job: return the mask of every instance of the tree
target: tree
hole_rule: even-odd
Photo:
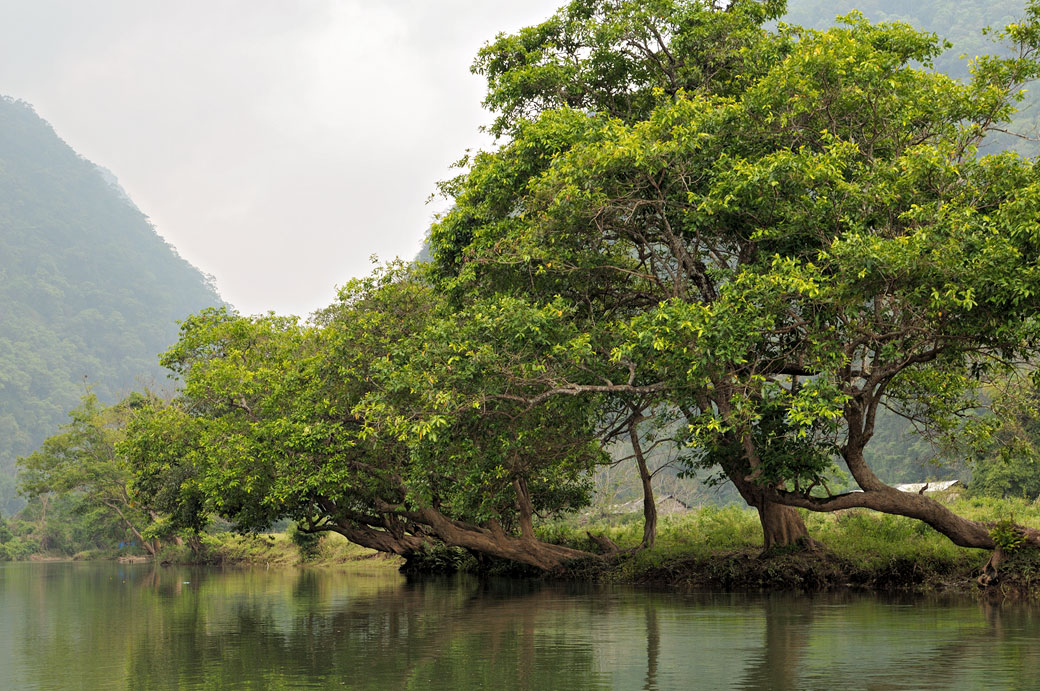
[[[504,356],[486,343],[516,345],[515,357],[536,371],[538,315],[497,309],[460,318],[433,318],[440,304],[437,293],[398,266],[345,286],[338,302],[320,313],[313,325],[275,316],[243,317],[224,310],[207,310],[184,321],[180,341],[163,356],[163,362],[183,379],[184,391],[161,416],[134,427],[124,449],[142,467],[185,465],[209,504],[243,530],[260,529],[281,518],[292,518],[305,531],[334,531],[363,546],[407,556],[438,542],[547,569],[585,553],[539,541],[533,533],[533,515],[587,503],[587,468],[602,456],[579,409],[586,401],[553,400],[533,406],[512,396],[495,375],[494,361]],[[546,338],[549,349],[558,341]]]
[[[1034,163],[1010,153],[977,158],[978,143],[1010,118],[1021,85],[1037,75],[1038,9],[1030,3],[1025,21],[1007,28],[1011,57],[980,57],[964,83],[926,69],[943,44],[902,24],[872,25],[853,13],[840,27],[820,32],[783,27],[771,34],[748,28],[739,68],[718,88],[660,89],[655,104],[640,118],[627,119],[583,102],[580,110],[553,102],[532,121],[517,120],[509,143],[476,159],[469,172],[446,187],[457,206],[433,232],[434,255],[452,286],[494,285],[537,302],[558,293],[584,309],[590,337],[640,392],[658,391],[662,405],[683,413],[704,465],[717,463],[761,514],[767,546],[805,539],[804,525],[785,505],[823,511],[860,506],[920,518],[961,545],[994,548],[988,526],[960,518],[925,496],[903,494],[879,481],[864,460],[880,405],[953,429],[959,412],[976,406],[977,378],[1034,354],[1038,294],[1037,184]],[[623,3],[606,5],[644,20],[663,10],[697,14],[706,28],[747,8],[754,20],[759,3],[734,3],[721,13],[698,3],[654,4],[644,15]],[[825,486],[834,460],[839,458],[863,491],[834,495]],[[522,59],[502,67],[530,73]],[[1030,542],[1040,545],[1037,532],[1021,528]],[[573,2],[558,18],[586,4]]]
[[[50,495],[73,496],[78,499],[80,514],[98,510],[115,520],[134,536],[148,553],[154,556],[158,548],[158,542],[150,537],[149,526],[157,516],[134,499],[129,490],[132,469],[117,451],[117,445],[124,435],[127,421],[135,409],[149,404],[151,399],[148,395],[133,394],[114,406],[102,406],[95,395],[88,393],[84,397],[81,405],[70,412],[71,422],[64,426],[59,433],[48,438],[37,452],[20,459],[20,491],[29,498],[40,500],[43,512],[40,521],[46,525],[46,510]]]
[[[146,534],[158,537],[172,535],[179,544],[183,538],[197,555],[202,549],[200,535],[209,523],[212,506],[201,486],[198,468],[195,462],[195,439],[191,422],[180,408],[165,401],[152,399],[145,405],[136,407],[127,423],[124,436],[116,445],[116,453],[126,459],[132,459],[129,489],[131,497],[148,507],[153,520]]]
[[[533,240],[543,199],[535,192],[558,158],[578,147],[593,148],[611,137],[611,128],[624,128],[647,119],[661,103],[699,93],[707,99],[731,97],[790,49],[790,38],[762,30],[762,23],[782,15],[783,2],[612,2],[577,0],[542,24],[496,40],[480,52],[473,70],[487,77],[489,90],[485,105],[499,114],[491,131],[510,138],[499,150],[474,157],[467,172],[441,186],[456,206],[433,230],[434,269],[446,290],[459,302],[492,289],[507,295],[521,295],[538,305],[559,295],[570,301],[601,362],[581,379],[568,381],[568,386],[605,394],[604,386],[621,398],[613,405],[624,409],[628,398],[660,394],[664,385],[650,372],[630,370],[631,361],[611,359],[618,342],[608,325],[642,313],[659,302],[683,293],[695,277],[682,274],[682,258],[665,257],[652,233],[620,242],[607,231],[592,241],[580,234],[545,234]],[[808,539],[804,524],[795,512],[772,502],[733,468],[729,474],[747,501],[762,511],[767,545]],[[658,398],[657,404],[683,415],[674,403]],[[670,276],[673,261],[679,261],[680,273]],[[573,199],[569,189],[560,201]]]

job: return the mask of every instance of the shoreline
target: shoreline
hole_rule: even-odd
[[[20,563],[54,563],[92,561],[168,567],[264,568],[346,568],[379,571],[394,570],[411,579],[456,573],[469,573],[479,578],[507,578],[553,582],[636,586],[678,592],[694,590],[724,593],[780,593],[808,595],[847,592],[879,596],[930,595],[968,597],[979,600],[1040,603],[1040,555],[1013,555],[1002,567],[1001,576],[986,588],[975,582],[987,558],[981,553],[976,564],[927,563],[923,560],[895,559],[880,568],[854,563],[825,549],[763,554],[760,549],[745,548],[684,555],[653,564],[645,564],[646,556],[635,553],[578,561],[551,572],[539,572],[509,564],[496,564],[488,568],[426,569],[417,564],[407,568],[404,558],[372,551],[360,551],[347,558],[300,560],[292,562],[255,559],[188,561],[154,560],[149,556],[133,555],[83,558],[37,555]]]

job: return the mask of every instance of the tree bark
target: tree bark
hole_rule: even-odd
[[[811,542],[807,529],[800,515],[789,507],[767,500],[762,500],[756,508],[758,512],[763,531],[764,545],[765,550],[790,546],[798,544],[808,546]]]
[[[534,540],[535,536],[533,526],[533,507],[528,488],[526,479],[522,477],[516,477],[513,482],[517,497],[516,505],[519,515],[519,523],[522,537],[527,540]]]
[[[652,548],[655,542],[658,516],[652,484],[652,479],[639,439],[637,429],[638,420],[633,420],[629,426],[629,433],[634,455],[636,459],[642,485],[643,499],[644,527],[641,548],[646,549]]]
[[[757,510],[763,534],[763,546],[765,550],[800,545],[810,547],[817,544],[810,536],[802,518],[794,509],[777,501],[771,496],[772,492],[747,480],[742,468],[723,468],[744,500]]]
[[[406,557],[430,544],[430,541],[418,536],[406,534],[396,536],[389,531],[376,529],[347,522],[339,522],[329,529],[342,535],[351,542],[364,547],[378,551]]]
[[[809,497],[795,492],[778,492],[776,498],[786,505],[800,507],[819,512],[829,512],[852,508],[866,508],[923,521],[950,539],[959,546],[993,550],[996,546],[990,533],[990,526],[985,523],[964,518],[937,501],[923,495],[902,492],[894,488],[886,486],[878,489],[844,494],[831,497]],[[1040,531],[1023,526],[1019,526],[1027,543],[1040,547]]]
[[[449,546],[462,548],[474,553],[513,561],[545,570],[552,570],[571,560],[597,556],[588,552],[540,541],[535,537],[532,518],[533,508],[526,482],[520,479],[513,482],[517,493],[517,506],[520,516],[521,536],[510,535],[494,520],[485,527],[451,519],[433,507],[410,509],[383,502],[378,507],[382,517],[355,513],[347,517],[331,501],[323,500],[322,507],[327,515],[341,514],[339,519],[320,528],[337,532],[356,544],[376,550],[407,557],[437,540]]]
[[[500,527],[484,528],[451,520],[435,509],[428,508],[412,513],[409,517],[429,527],[434,534],[446,544],[463,548],[499,558],[506,559],[545,570],[552,570],[571,560],[596,556],[586,552],[558,545],[542,542],[532,537],[517,537],[506,534]]]

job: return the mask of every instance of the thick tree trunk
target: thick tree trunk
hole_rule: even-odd
[[[886,487],[828,497],[808,497],[802,494],[790,492],[778,492],[776,498],[789,506],[796,506],[819,512],[829,512],[853,508],[867,508],[886,513],[905,516],[925,522],[960,546],[992,550],[996,547],[987,524],[959,516],[941,503],[923,495],[902,492],[894,488]],[[1022,533],[1028,543],[1040,546],[1040,531],[1021,526]]]
[[[765,550],[800,545],[808,547],[817,544],[811,538],[801,516],[792,508],[776,501],[770,496],[771,492],[747,480],[739,469],[734,469],[737,473],[726,469],[728,475],[745,501],[757,510],[763,533],[763,545]]]
[[[381,530],[344,522],[336,525],[332,530],[346,537],[349,541],[361,546],[378,551],[406,557],[430,544],[429,540],[413,535],[406,534],[397,536],[387,530]]]
[[[570,560],[594,556],[589,553],[562,546],[542,542],[532,537],[517,537],[506,534],[500,527],[482,528],[453,521],[434,509],[425,509],[421,511],[411,513],[409,517],[427,527],[434,536],[448,546],[461,547],[472,552],[514,561],[545,570],[551,570]],[[379,551],[407,557],[431,544],[429,539],[411,534],[394,535],[390,531],[343,522],[332,529],[356,544]]]
[[[534,535],[533,522],[533,508],[526,482],[521,479],[514,482],[521,533],[519,537],[506,533],[497,522],[492,521],[485,527],[454,520],[432,507],[409,511],[398,505],[383,503],[379,506],[380,516],[357,514],[324,528],[338,532],[356,544],[373,549],[406,557],[437,540],[449,546],[462,548],[474,553],[513,561],[545,570],[552,570],[571,560],[596,556],[590,553],[571,548],[539,541]],[[338,512],[332,502],[326,502],[322,508],[330,514]]]
[[[763,532],[765,549],[769,550],[780,547],[786,547],[798,544],[807,546],[811,544],[807,529],[800,515],[789,507],[767,500],[762,500],[757,508]]]

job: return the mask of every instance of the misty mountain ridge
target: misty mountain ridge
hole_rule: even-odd
[[[176,340],[177,321],[204,307],[223,304],[211,280],[179,255],[159,234],[110,172],[80,156],[26,102],[0,96],[0,512],[9,513],[19,504],[14,495],[14,464],[17,457],[29,453],[60,426],[88,385],[108,403],[146,383],[166,381],[156,356]]]

